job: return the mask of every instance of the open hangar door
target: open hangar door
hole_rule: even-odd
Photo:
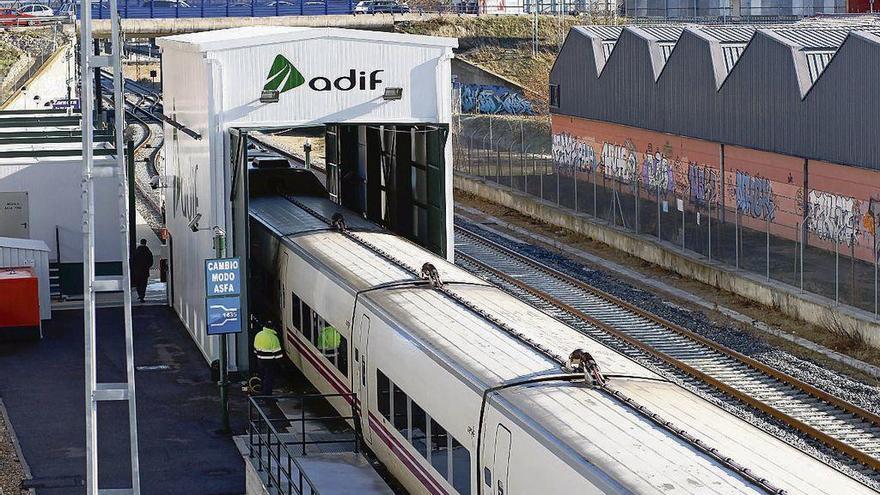
[[[447,256],[446,211],[445,145],[448,135],[448,125],[389,125],[377,124],[357,125],[333,124],[326,127],[326,186],[331,199],[398,234],[407,238],[442,256]]]
[[[269,302],[278,301],[280,284],[274,273],[279,263],[279,245],[256,245],[250,231],[256,227],[249,215],[249,201],[257,196],[312,196],[325,197],[343,206],[352,213],[380,225],[442,256],[446,256],[445,146],[448,133],[448,126],[435,124],[403,125],[375,124],[330,124],[320,128],[323,138],[322,153],[316,151],[314,167],[307,168],[302,153],[295,154],[272,145],[272,134],[279,133],[286,137],[315,134],[316,128],[276,130],[231,129],[229,134],[231,183],[229,198],[233,222],[232,253],[250,261],[242,265],[242,277],[249,282],[242,287],[243,307],[248,309],[245,315],[256,314],[276,320],[280,317]],[[243,359],[250,356],[249,339],[239,339],[237,353]]]

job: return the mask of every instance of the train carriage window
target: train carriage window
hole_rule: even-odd
[[[377,406],[379,411],[387,420],[391,421],[391,385],[387,376],[379,370],[377,368]]]
[[[301,330],[303,334],[307,340],[311,340],[312,314],[311,308],[307,304],[303,302],[302,305],[302,325]]]
[[[301,308],[300,306],[301,302],[297,295],[292,293],[292,302],[291,306],[292,310],[292,325],[295,330],[300,331],[301,325],[300,316],[301,318]]]
[[[427,416],[425,412],[416,402],[411,400],[411,407],[410,440],[416,451],[427,459]]]
[[[337,368],[344,376],[348,377],[348,350],[347,339],[340,334],[339,339],[339,344],[336,351],[336,358],[335,363]]]
[[[393,425],[404,437],[408,437],[407,431],[408,425],[408,406],[409,398],[397,385],[392,383],[393,394],[392,395],[392,421]]]
[[[450,461],[449,436],[444,428],[432,418],[430,421],[430,444],[429,461],[434,468],[444,479],[448,478],[448,468]]]
[[[315,313],[313,313],[313,319],[312,330],[310,340],[312,344],[316,347],[318,347],[318,341],[321,331],[326,325],[324,319]]]
[[[458,493],[463,494],[470,494],[470,452],[453,437],[452,442],[452,484]]]

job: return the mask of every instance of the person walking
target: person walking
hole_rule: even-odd
[[[147,239],[140,239],[140,245],[136,248],[131,265],[131,277],[136,289],[139,302],[143,303],[145,299],[147,284],[148,284],[150,268],[153,266],[153,254],[147,246]]]
[[[275,330],[269,325],[264,327],[261,331],[257,333],[254,339],[254,350],[256,355],[259,374],[262,386],[261,395],[272,395],[275,375],[276,374],[279,361],[282,357],[282,349],[279,339]]]

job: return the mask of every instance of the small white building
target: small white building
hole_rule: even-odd
[[[162,51],[164,113],[180,125],[165,124],[166,220],[170,238],[172,304],[208,361],[218,357],[218,339],[206,336],[203,260],[214,256],[211,227],[220,226],[229,236],[227,256],[246,256],[247,192],[242,199],[247,166],[237,161],[242,154],[239,139],[246,131],[322,126],[326,129],[328,193],[332,199],[451,258],[453,233],[451,121],[451,63],[457,39],[331,28],[256,26],[166,37],[156,40]],[[230,365],[245,366],[246,339],[242,338],[230,350]],[[399,189],[389,190],[378,175],[397,172]],[[198,232],[191,229],[194,218],[200,218]]]
[[[82,295],[82,269],[83,255],[81,181],[82,176],[81,137],[78,115],[69,115],[61,111],[6,111],[0,113],[0,236],[43,241],[49,249],[49,258],[58,277],[54,291],[70,296]],[[97,180],[95,197],[96,213],[96,260],[100,273],[121,273],[119,229],[117,210],[118,196],[115,178]],[[116,163],[108,138],[95,144],[95,163],[98,167],[103,162]]]

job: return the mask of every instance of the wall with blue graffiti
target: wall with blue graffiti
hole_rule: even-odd
[[[534,115],[535,111],[531,102],[524,97],[520,92],[500,85],[454,83],[454,89],[460,100],[460,112],[465,113],[519,115]]]

